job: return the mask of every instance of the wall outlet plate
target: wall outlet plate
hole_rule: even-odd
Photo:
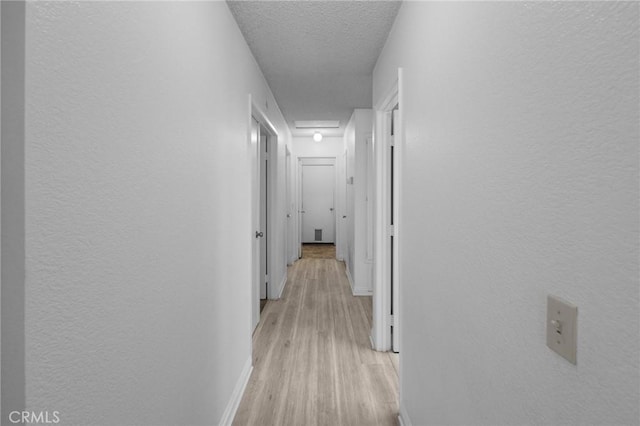
[[[555,296],[548,295],[547,300],[547,346],[572,363],[577,365],[577,306],[571,304]]]

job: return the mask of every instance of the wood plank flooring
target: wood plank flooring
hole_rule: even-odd
[[[282,299],[267,303],[253,338],[253,354],[254,370],[234,420],[234,425],[281,426],[333,425],[397,425],[398,401],[398,378],[395,354],[376,352],[371,349],[369,337],[371,325],[371,297],[352,297],[343,263],[332,259],[303,258],[289,268],[289,278]]]
[[[335,259],[336,257],[336,248],[334,244],[317,244],[304,243],[302,246],[302,258],[312,258]]]

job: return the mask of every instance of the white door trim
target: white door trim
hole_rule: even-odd
[[[296,209],[294,191],[293,189],[294,185],[293,172],[294,168],[293,161],[293,157],[290,149],[288,145],[285,145],[285,183],[286,213],[287,217],[286,226],[286,241],[285,258],[288,266],[292,265],[297,259],[297,251],[295,248],[295,239],[296,234],[295,227]]]
[[[398,69],[398,77],[391,86],[385,97],[374,106],[374,136],[373,140],[375,177],[374,196],[374,237],[373,316],[371,336],[375,351],[388,351],[392,349],[390,308],[391,304],[391,268],[388,260],[392,254],[388,242],[388,232],[390,220],[390,212],[388,208],[390,201],[390,193],[387,183],[390,178],[388,167],[389,161],[390,131],[387,117],[396,105],[399,105],[399,118],[394,141],[394,161],[396,165],[394,176],[394,243],[393,252],[399,260],[401,253],[398,243],[401,230],[400,206],[401,202],[401,167],[396,166],[402,161],[403,132],[402,105],[402,69]],[[401,275],[401,268],[395,267],[393,271],[393,280],[400,291]],[[394,318],[394,329],[397,333],[401,326],[401,315],[402,309],[397,309]],[[401,294],[399,290],[393,306],[401,306]]]

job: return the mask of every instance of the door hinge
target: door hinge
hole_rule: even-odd
[[[393,327],[394,325],[394,315],[389,315],[389,325]]]
[[[395,145],[395,136],[393,135],[391,135],[389,141],[391,147],[394,147]]]
[[[387,229],[388,236],[395,236],[395,226],[393,225],[389,225]]]
[[[265,283],[268,283],[269,281],[269,275],[265,275],[264,277]]]
[[[264,160],[269,160],[269,153],[264,153]]]

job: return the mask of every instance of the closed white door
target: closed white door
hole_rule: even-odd
[[[335,177],[334,165],[302,165],[302,243],[335,243],[335,211],[334,207]]]

